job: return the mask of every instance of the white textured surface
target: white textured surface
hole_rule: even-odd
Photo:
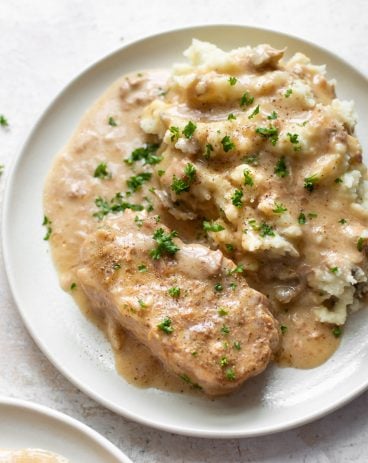
[[[11,124],[8,130],[0,129],[0,163],[8,164],[44,107],[67,82],[89,64],[128,41],[144,35],[175,27],[203,23],[233,22],[268,27],[298,35],[330,49],[368,74],[368,23],[368,3],[362,0],[347,3],[342,0],[293,0],[211,1],[183,1],[111,0],[107,2],[78,0],[47,1],[43,0],[0,2],[0,114],[5,114]],[[342,409],[323,419],[295,430],[268,437],[223,441],[214,441],[180,437],[145,428],[122,418],[99,406],[80,392],[59,374],[38,349],[24,329],[8,290],[3,269],[0,267],[0,394],[31,400],[47,405],[67,413],[85,422],[117,444],[136,463],[162,463],[191,462],[195,463],[268,462],[282,463],[289,461],[314,463],[341,462],[366,462],[368,453],[368,425],[365,412],[368,402],[367,393]]]

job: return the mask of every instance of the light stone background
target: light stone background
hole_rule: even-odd
[[[272,28],[308,39],[333,51],[350,62],[368,75],[368,3],[364,0],[276,0],[212,0],[126,0],[91,1],[85,0],[0,0],[0,114],[5,114],[11,124],[8,130],[0,129],[0,163],[5,164],[5,177],[8,163],[13,158],[44,107],[68,81],[91,63],[130,40],[166,29],[204,23],[241,23]],[[58,373],[36,346],[26,331],[15,308],[1,264],[0,269],[0,394],[34,401],[64,412],[88,424],[116,444],[136,463],[169,463],[294,462],[317,463],[368,462],[368,424],[366,416],[368,397],[366,393],[340,410],[318,421],[291,431],[265,437],[234,440],[206,440],[177,436],[147,428],[129,421],[103,408],[83,394]],[[3,190],[4,179],[0,179],[0,190]]]

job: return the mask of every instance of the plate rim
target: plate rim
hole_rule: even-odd
[[[204,24],[198,23],[183,27],[171,28],[152,34],[139,36],[135,39],[130,40],[106,54],[96,59],[67,81],[40,112],[35,123],[31,127],[28,133],[21,142],[9,166],[8,174],[5,179],[1,220],[1,243],[5,273],[9,288],[18,313],[32,338],[40,350],[62,375],[89,397],[113,412],[137,423],[163,431],[192,437],[225,439],[269,435],[289,430],[311,422],[323,417],[344,406],[368,389],[368,379],[363,383],[355,388],[340,401],[327,406],[305,417],[287,420],[281,425],[276,425],[266,428],[254,429],[250,431],[240,430],[203,430],[193,429],[186,425],[170,425],[137,415],[120,407],[113,402],[94,392],[93,388],[70,375],[61,363],[48,352],[47,347],[38,337],[32,328],[25,315],[15,289],[14,280],[10,267],[10,256],[7,249],[8,236],[6,223],[11,205],[10,199],[16,170],[36,132],[42,124],[49,111],[78,80],[82,78],[97,66],[109,60],[131,46],[137,45],[147,40],[177,33],[193,30],[193,33],[200,30],[222,28],[241,28],[248,31],[273,33],[281,37],[303,43],[321,52],[329,55],[342,65],[357,74],[368,84],[368,78],[363,72],[335,53],[307,39],[272,28],[234,23],[218,23]]]
[[[44,417],[51,418],[76,430],[80,431],[83,435],[97,443],[100,447],[109,452],[111,456],[115,457],[122,463],[133,463],[127,455],[126,455],[116,446],[109,440],[101,434],[83,422],[65,413],[35,402],[6,396],[0,395],[0,408],[3,406],[8,406],[17,409],[40,414]]]

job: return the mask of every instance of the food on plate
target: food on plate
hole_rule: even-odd
[[[68,463],[68,460],[61,456],[44,450],[38,449],[32,449],[10,450],[0,450],[0,463]]]
[[[210,395],[225,394],[240,386],[246,379],[263,371],[272,358],[280,364],[307,369],[323,363],[337,348],[348,314],[364,306],[367,292],[368,184],[361,147],[354,133],[356,118],[352,103],[336,99],[334,81],[328,80],[324,66],[316,66],[300,52],[285,60],[283,51],[267,45],[224,51],[211,44],[195,40],[185,53],[188,63],[174,65],[173,70],[145,71],[124,76],[112,85],[84,117],[69,143],[59,154],[48,177],[45,192],[45,239],[50,241],[63,288],[71,292],[85,311],[92,313],[105,330],[118,354],[120,369],[133,384],[181,390],[175,378]]]

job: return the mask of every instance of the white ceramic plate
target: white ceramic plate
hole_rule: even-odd
[[[56,411],[33,403],[0,397],[0,448],[18,450],[24,448],[37,448],[60,454],[72,462],[105,463],[132,463],[130,459],[126,456],[111,443],[95,431],[75,419]]]
[[[226,49],[248,44],[269,43],[276,47],[288,47],[288,53],[302,51],[311,57],[314,63],[327,64],[329,75],[339,79],[338,94],[340,98],[355,99],[360,121],[357,133],[364,144],[368,139],[361,129],[368,126],[368,81],[349,65],[330,53],[304,41],[271,31],[239,26],[197,27],[160,34],[128,45],[95,64],[69,84],[52,103],[36,125],[15,163],[7,184],[3,221],[3,242],[5,262],[11,288],[21,315],[31,334],[42,350],[61,372],[88,395],[112,410],[136,421],[165,430],[190,435],[213,437],[229,437],[259,435],[283,430],[315,419],[352,399],[368,386],[368,338],[366,334],[368,323],[368,311],[361,311],[349,321],[341,346],[336,354],[321,367],[308,371],[271,367],[262,375],[248,382],[240,392],[230,397],[211,401],[205,398],[163,392],[152,389],[139,389],[126,383],[116,372],[110,345],[96,328],[84,318],[69,296],[60,289],[47,244],[42,239],[42,193],[44,180],[55,155],[67,141],[84,112],[105,89],[122,74],[136,70],[168,66],[181,59],[181,54],[193,37],[211,41]]]

